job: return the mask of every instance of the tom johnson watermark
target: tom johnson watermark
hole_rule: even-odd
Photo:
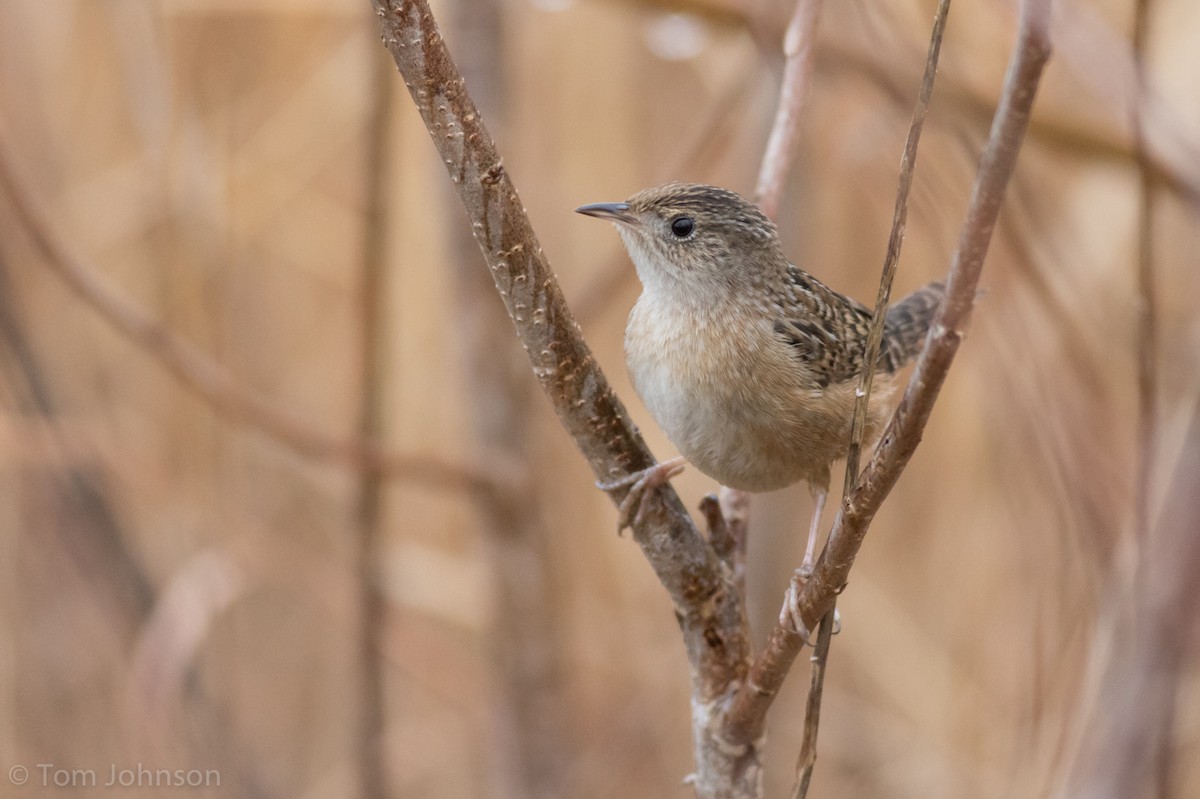
[[[8,781],[15,786],[31,785],[42,787],[76,788],[81,787],[104,788],[170,787],[183,788],[215,788],[221,786],[221,775],[218,769],[179,769],[151,768],[139,762],[133,765],[111,764],[105,769],[77,768],[65,768],[53,763],[39,763],[29,766],[18,764],[8,768]]]

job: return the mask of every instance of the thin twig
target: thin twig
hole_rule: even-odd
[[[390,68],[385,58],[378,53],[372,61],[372,111],[367,127],[367,144],[363,166],[365,174],[360,287],[359,285],[360,391],[357,430],[362,441],[376,444],[384,433],[386,346],[385,324],[390,310],[384,283],[388,234],[390,138],[394,106]],[[360,470],[355,520],[358,532],[359,644],[358,771],[360,799],[385,799],[388,794],[385,746],[386,716],[385,674],[383,656],[388,604],[381,590],[384,547],[382,475],[373,468]]]
[[[750,508],[750,493],[722,486],[719,491],[718,500],[724,518],[729,528],[729,532],[734,544],[733,560],[734,568],[734,585],[744,598],[745,594],[746,558],[749,528]]]
[[[806,703],[803,738],[796,765],[797,778],[791,793],[791,799],[804,799],[808,791],[815,765],[817,753],[817,743],[824,678],[835,620],[832,610],[820,621],[814,653],[811,659],[812,664],[808,697]]]
[[[886,315],[906,228],[908,201],[914,175],[919,142],[927,115],[936,77],[941,45],[948,15],[950,0],[940,0],[935,16],[923,78],[901,161],[899,182],[891,230],[863,362],[864,366],[856,394],[845,473],[843,496],[849,496],[858,475],[860,455],[865,433],[868,404],[882,340]],[[836,598],[823,616],[815,652],[801,753],[797,763],[797,776],[793,796],[802,799],[806,796],[816,758],[816,740],[826,661],[830,644],[830,631],[835,622]]]
[[[1158,333],[1153,225],[1156,192],[1153,167],[1148,149],[1144,113],[1151,90],[1146,64],[1151,4],[1150,0],[1136,0],[1132,39],[1135,82],[1131,104],[1131,121],[1134,154],[1139,173],[1138,250],[1136,271],[1137,313],[1138,457],[1134,495],[1134,528],[1138,554],[1134,570],[1134,591],[1145,591],[1152,574],[1149,553],[1153,525],[1152,496],[1153,476],[1157,457],[1158,403],[1157,351]],[[1157,781],[1156,794],[1163,795],[1169,784],[1173,750],[1169,743],[1174,709],[1169,705],[1159,719],[1150,720],[1159,727],[1150,735],[1159,741],[1153,767],[1148,769]]]
[[[1138,217],[1138,251],[1136,271],[1137,309],[1137,353],[1138,431],[1139,452],[1134,500],[1135,510],[1135,528],[1138,542],[1144,547],[1151,527],[1151,479],[1155,462],[1158,390],[1156,369],[1157,359],[1157,323],[1153,242],[1153,224],[1155,193],[1153,172],[1147,146],[1144,115],[1144,102],[1149,93],[1149,83],[1146,72],[1146,47],[1150,0],[1137,0],[1133,30],[1134,63],[1136,79],[1131,106],[1131,120],[1134,154],[1140,177],[1140,197]]]
[[[938,61],[949,8],[950,0],[940,0],[936,14],[923,77],[901,162],[899,182],[893,219],[864,358],[864,366],[857,391],[848,452],[844,491],[848,495],[857,477],[860,457],[865,431],[868,405],[883,335],[885,319],[906,229],[908,201],[913,179],[919,142],[927,115],[936,77]]]
[[[732,496],[733,504],[729,504],[730,495],[723,486],[720,499],[717,494],[709,494],[702,498],[699,509],[705,520],[709,541],[714,550],[729,569],[734,587],[742,601],[742,608],[745,613],[746,541],[748,504],[748,496],[743,492],[737,492]],[[743,629],[748,629],[748,619],[743,615]]]
[[[708,539],[715,552],[732,570],[733,566],[733,555],[736,550],[736,543],[730,528],[722,512],[717,495],[711,493],[704,496],[699,505],[699,510],[704,518]]]
[[[756,197],[761,210],[770,218],[776,218],[787,177],[794,157],[795,145],[804,107],[810,92],[814,59],[816,31],[822,0],[796,0],[795,8],[784,37],[785,66],[776,113],[762,162],[756,188]]]
[[[1050,53],[1048,30],[1049,0],[1026,0],[1022,7],[1018,38],[987,144],[983,152],[962,234],[947,280],[945,300],[936,317],[908,387],[877,448],[850,494],[845,497],[827,544],[812,575],[798,595],[796,605],[803,630],[780,624],[775,627],[728,712],[726,733],[731,741],[754,740],[762,733],[766,713],[802,645],[843,587],[871,520],[913,454],[970,318],[979,276],[999,211],[1028,123],[1041,74]]]
[[[170,371],[186,387],[198,396],[219,416],[261,431],[298,453],[312,458],[347,463],[359,469],[372,469],[390,478],[402,479],[445,490],[464,490],[498,499],[510,495],[523,484],[519,471],[507,464],[495,464],[491,470],[448,461],[440,456],[392,452],[367,441],[341,438],[315,430],[301,420],[277,408],[269,399],[243,385],[202,351],[166,325],[150,317],[141,307],[102,281],[91,268],[72,255],[52,230],[47,213],[39,207],[25,182],[18,177],[10,152],[0,135],[0,179],[18,219],[53,272],[107,322]]]

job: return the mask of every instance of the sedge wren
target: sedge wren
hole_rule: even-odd
[[[707,185],[674,183],[641,191],[625,202],[584,205],[577,212],[614,221],[644,288],[629,317],[625,335],[626,362],[635,390],[682,456],[602,488],[634,484],[621,510],[620,526],[625,526],[642,493],[679,473],[684,459],[724,486],[754,493],[774,490],[804,479],[817,500],[805,560],[809,566],[833,462],[845,457],[872,311],[793,265],[784,254],[775,226],[756,206],[731,191]],[[944,291],[941,283],[931,283],[888,309],[874,387],[870,396],[866,436],[873,441],[886,418],[894,373],[918,353]]]

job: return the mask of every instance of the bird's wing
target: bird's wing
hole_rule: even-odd
[[[861,373],[872,314],[871,310],[820,282],[815,278],[789,263],[788,276],[788,294],[780,303],[785,310],[774,326],[775,330],[793,349],[796,355],[811,370],[818,388],[853,379]],[[897,371],[920,351],[928,327],[942,300],[944,289],[941,283],[932,283],[903,299],[888,309],[876,368],[889,374]]]
[[[797,267],[789,265],[787,292],[780,304],[784,310],[774,326],[775,331],[792,347],[795,354],[811,371],[819,388],[851,379],[860,373],[872,312],[854,300],[839,293]]]

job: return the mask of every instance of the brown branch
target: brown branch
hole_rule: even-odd
[[[750,504],[750,495],[746,492],[722,486],[719,491],[718,502],[734,543],[733,562],[733,582],[741,596],[745,597],[746,558],[749,530]]]
[[[1155,193],[1154,178],[1146,139],[1145,122],[1143,118],[1144,102],[1149,92],[1145,58],[1150,1],[1137,0],[1133,30],[1133,43],[1136,84],[1131,105],[1134,156],[1139,171],[1140,197],[1138,216],[1138,250],[1136,267],[1138,428],[1139,458],[1134,496],[1135,514],[1135,530],[1140,543],[1145,545],[1151,525],[1151,481],[1156,452],[1157,409],[1158,391],[1156,370],[1157,356],[1157,322],[1153,241],[1153,224]]]
[[[340,438],[316,430],[280,409],[259,393],[245,387],[197,347],[151,316],[135,303],[103,282],[87,265],[72,255],[52,230],[47,212],[38,207],[31,191],[17,173],[9,149],[0,136],[0,180],[19,221],[53,272],[80,298],[112,326],[168,370],[220,417],[257,429],[304,456],[350,464],[356,468],[374,470],[391,478],[402,479],[445,490],[463,490],[500,500],[522,484],[518,471],[496,463],[491,471],[453,462],[432,455],[397,453],[380,448],[373,442]]]
[[[762,162],[756,188],[756,197],[761,210],[770,218],[776,218],[786,181],[794,156],[795,146],[804,106],[809,94],[813,69],[816,30],[822,0],[796,0],[795,8],[784,37],[785,66],[776,113]]]
[[[388,235],[390,140],[394,107],[390,66],[382,55],[374,52],[371,74],[371,115],[368,121],[364,164],[364,213],[362,233],[361,274],[359,289],[360,391],[357,427],[361,440],[374,444],[384,435],[385,393],[387,356],[385,323],[390,311],[385,283]],[[358,535],[357,583],[359,592],[358,721],[357,760],[360,799],[385,799],[388,795],[385,737],[386,729],[386,676],[383,659],[387,626],[387,600],[383,595],[381,574],[384,559],[383,476],[375,469],[362,469],[358,475],[358,492],[355,519]]]
[[[727,522],[721,509],[717,495],[711,493],[704,496],[700,502],[699,509],[705,520],[707,536],[710,543],[717,555],[732,569],[734,565],[734,556],[737,550],[737,543],[732,533],[731,525]]]
[[[1050,53],[1048,34],[1049,0],[1026,0],[1023,4],[1017,42],[987,144],[982,156],[961,238],[947,279],[946,298],[934,322],[907,390],[882,437],[882,441],[849,495],[845,497],[827,544],[812,575],[797,597],[797,611],[804,629],[796,630],[779,623],[771,632],[768,643],[752,667],[743,688],[737,694],[726,718],[726,735],[733,741],[756,740],[764,728],[766,712],[805,640],[843,588],[869,524],[913,454],[971,316],[980,271],[1025,132],[1041,74]]]
[[[1157,448],[1159,386],[1157,372],[1158,329],[1153,234],[1155,183],[1144,116],[1151,90],[1146,63],[1151,0],[1136,0],[1132,38],[1135,81],[1130,106],[1134,158],[1139,172],[1138,245],[1136,268],[1136,335],[1138,416],[1137,420],[1138,448],[1134,492],[1134,532],[1139,549],[1132,579],[1135,598],[1149,594],[1149,585],[1173,570],[1167,563],[1150,561],[1154,554],[1161,551],[1162,539],[1152,541],[1152,490]],[[1181,647],[1177,641],[1141,640],[1142,650],[1129,656],[1133,670],[1157,672],[1156,684],[1149,685],[1151,702],[1141,705],[1145,692],[1134,689],[1141,716],[1133,725],[1141,740],[1116,737],[1110,743],[1125,747],[1123,752],[1108,752],[1101,755],[1112,762],[1126,765],[1115,777],[1091,764],[1110,792],[1122,791],[1121,782],[1128,784],[1128,793],[1136,793],[1136,773],[1151,772],[1158,782],[1154,792],[1162,796],[1168,788],[1172,752],[1170,737],[1174,714],[1172,704],[1179,675],[1180,652],[1176,651],[1174,660],[1166,654]],[[1164,630],[1158,619],[1146,618],[1134,632],[1139,638]],[[1173,606],[1195,601],[1199,593],[1168,585],[1168,589],[1179,593]],[[1112,665],[1119,683],[1137,685],[1138,675],[1120,672],[1120,657]],[[1181,461],[1183,483],[1196,477],[1185,473],[1195,454],[1185,451]],[[1189,550],[1187,542],[1172,547],[1172,558]],[[1115,704],[1121,701],[1123,688],[1109,689]],[[1148,750],[1142,762],[1137,764],[1132,753]],[[1096,750],[1102,752],[1105,744],[1097,742]]]
[[[730,570],[733,584],[744,602],[745,592],[746,550],[748,525],[749,497],[747,493],[721,487],[721,495],[709,494],[702,498],[699,509],[705,520],[709,541],[714,550]]]
[[[950,0],[940,0],[935,16],[922,82],[901,161],[899,182],[891,230],[863,362],[864,366],[857,390],[846,464],[843,496],[849,496],[858,476],[860,455],[865,433],[868,404],[882,340],[886,315],[906,228],[908,201],[914,175],[919,142],[927,115],[935,81],[941,45],[948,16]],[[806,797],[816,759],[816,744],[824,676],[836,611],[836,598],[822,616],[813,663],[803,740],[797,764],[797,776],[793,796],[799,799]]]
[[[449,54],[426,0],[371,0],[381,23],[383,42],[393,56],[472,225],[472,231],[543,390],[597,478],[606,481],[653,465],[653,458],[587,346],[568,307],[496,147]],[[666,485],[643,497],[643,524],[635,525],[634,537],[675,604],[691,669],[696,773],[694,783],[700,796],[757,796],[761,783],[761,739],[733,747],[715,738],[717,712],[732,683],[743,675],[750,655],[741,602],[720,559],[697,530],[675,492]]]

